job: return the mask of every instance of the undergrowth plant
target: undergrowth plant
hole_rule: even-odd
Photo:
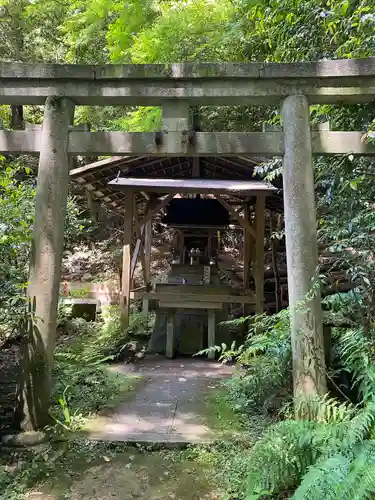
[[[332,312],[341,318],[350,319],[351,328],[333,328],[332,347],[335,366],[328,369],[336,376],[339,399],[326,394],[323,398],[314,398],[308,401],[292,401],[292,369],[289,315],[288,309],[270,317],[242,318],[229,323],[241,324],[246,321],[250,326],[243,345],[223,345],[213,348],[223,362],[235,360],[238,369],[233,377],[225,383],[229,389],[228,394],[234,408],[240,412],[255,415],[261,412],[274,410],[281,421],[270,426],[250,451],[247,460],[248,478],[246,500],[292,497],[297,500],[345,500],[375,498],[375,358],[373,329],[354,324],[354,312],[360,304],[360,297],[353,293],[347,298],[332,297],[327,301]],[[350,383],[345,392],[340,388],[340,376],[347,372]]]
[[[342,402],[328,396],[307,401],[296,402],[295,407],[297,415],[308,415],[308,419],[300,420],[289,418],[270,427],[261,439],[256,444],[249,455],[249,468],[247,500],[272,497],[276,494],[289,494],[296,500],[315,500],[338,499],[346,500],[374,498],[375,490],[375,417],[373,345],[364,328],[358,327],[353,329],[336,331],[336,347],[340,357],[342,368],[350,373],[353,381],[351,387],[357,387],[360,398],[356,405],[349,401]]]
[[[290,333],[289,310],[284,310],[272,316],[261,315],[254,317],[239,318],[223,323],[227,326],[236,326],[248,324],[248,331],[244,343],[237,346],[234,342],[230,347],[225,344],[207,349],[197,354],[204,354],[213,349],[218,354],[220,361],[235,361],[240,368],[232,378],[225,382],[229,392],[229,396],[235,409],[242,412],[257,411],[269,411],[278,410],[292,398],[292,377]]]
[[[129,341],[130,332],[140,328],[141,318],[139,314],[131,314],[130,327],[125,330],[121,327],[118,309],[114,307],[108,307],[103,310],[103,322],[94,323],[88,322],[80,317],[70,321],[70,329],[65,341],[59,343],[56,349],[53,376],[53,383],[51,415],[54,420],[63,430],[76,430],[80,428],[86,419],[110,404],[117,398],[120,392],[131,389],[135,380],[109,370],[105,363],[116,359],[123,348]]]

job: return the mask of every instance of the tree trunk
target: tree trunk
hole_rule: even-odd
[[[20,399],[21,425],[24,430],[40,429],[49,423],[49,410],[51,390],[51,380],[56,334],[56,327],[65,221],[69,179],[68,140],[68,129],[72,118],[73,106],[69,99],[55,97],[48,98],[45,105],[37,183],[35,214],[31,251],[29,287],[28,292],[30,313],[28,318],[27,339],[23,351],[23,374],[19,393]]]

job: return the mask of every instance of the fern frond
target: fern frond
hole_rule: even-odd
[[[295,402],[295,410],[296,414],[318,422],[329,423],[336,423],[348,421],[355,415],[356,411],[355,407],[349,402],[341,402],[334,398],[329,397],[328,393],[322,397],[315,397],[308,400],[304,399]]]
[[[349,329],[339,337],[338,352],[342,361],[344,368],[353,375],[353,387],[357,387],[362,397],[365,402],[375,398],[375,367],[373,357],[372,345],[366,337],[363,328]]]
[[[309,466],[315,462],[319,455],[319,450],[315,447],[313,438],[317,423],[309,421],[300,421],[290,420],[272,426],[254,446],[251,453],[249,463],[249,473],[247,489],[249,496],[257,491],[264,490],[275,492],[297,485]]]
[[[353,464],[353,468],[359,471],[358,475],[353,477],[350,490],[351,498],[356,500],[371,499],[375,498],[375,441],[364,441],[359,447],[358,445],[359,453],[355,463]]]
[[[352,500],[353,496],[338,496],[338,486],[346,478],[346,491],[350,491],[353,477],[364,475],[365,467],[375,465],[375,441],[367,441],[366,449],[362,449],[362,444],[369,436],[375,420],[375,402],[369,403],[365,408],[354,414],[354,408],[349,405],[341,405],[327,396],[319,401],[315,408],[322,421],[299,420],[288,420],[272,426],[254,447],[250,456],[248,490],[249,495],[260,490],[266,490],[275,493],[283,489],[297,486],[302,477],[305,476],[295,495],[297,499],[345,499]],[[371,478],[365,478],[368,484],[367,490],[370,492],[373,484]],[[324,496],[317,496],[318,491],[325,491]]]
[[[337,500],[337,489],[340,484],[345,478],[350,466],[350,458],[339,454],[329,458],[313,466],[310,466],[307,473],[304,477],[301,484],[292,497],[293,500],[307,500],[311,499],[318,500]]]
[[[375,402],[371,402],[353,418],[349,422],[345,422],[341,424],[341,430],[342,446],[348,448],[349,448],[360,442],[364,440],[369,436],[374,425],[375,419]]]
[[[308,500],[313,498],[315,500],[364,500],[374,498],[375,490],[375,441],[364,441],[350,449],[320,461],[315,465],[310,467],[303,479],[301,484],[293,496],[293,500]]]

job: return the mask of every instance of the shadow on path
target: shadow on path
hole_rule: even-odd
[[[119,365],[114,365],[111,369],[128,375],[133,372],[136,376],[141,376],[143,381],[136,389],[134,393],[123,402],[110,414],[98,417],[91,421],[86,428],[91,439],[114,441],[154,443],[205,443],[212,442],[215,438],[215,432],[207,424],[204,415],[205,398],[209,392],[217,388],[221,379],[229,378],[233,372],[233,368],[225,366],[215,362],[195,359],[186,359],[168,360],[161,357],[147,358],[136,366],[123,364]]]

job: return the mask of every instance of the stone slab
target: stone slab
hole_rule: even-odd
[[[139,155],[158,156],[180,156],[245,155],[280,156],[284,155],[283,132],[252,132],[248,133],[234,132],[199,132],[195,134],[195,145],[188,146],[181,132],[170,132],[163,137],[161,145],[155,144],[154,133],[102,132],[84,132],[70,131],[68,149],[70,154],[86,156],[99,155],[112,155],[135,156]],[[317,155],[352,154],[357,155],[375,155],[375,146],[366,140],[366,133],[361,131],[332,131],[323,130],[312,132],[312,154]],[[17,131],[1,130],[0,135],[0,153],[13,153],[38,154],[41,147],[41,134],[39,130]],[[374,85],[369,95],[373,101],[375,94],[375,80]],[[0,85],[0,103],[2,102]],[[161,193],[163,188],[158,188]],[[364,102],[360,98],[358,102]]]
[[[144,383],[140,384],[138,391],[134,393],[133,397],[120,404],[112,414],[95,419],[86,427],[90,438],[98,440],[144,443],[174,444],[201,443],[212,442],[215,438],[215,434],[207,425],[203,414],[204,396],[219,385],[220,380],[231,375],[233,371],[232,367],[227,367],[215,362],[204,361],[196,359],[169,360],[156,356],[145,360],[136,367],[136,374],[144,377]],[[124,373],[129,373],[129,365],[121,365],[112,366],[113,370]]]
[[[180,79],[203,79],[234,78],[243,79],[252,78],[256,79],[299,78],[336,78],[341,79],[348,77],[375,76],[375,58],[371,58],[283,63],[236,63],[230,62],[208,63],[147,64],[82,65],[78,64],[55,64],[4,62],[0,62],[0,78],[9,79],[64,80],[70,79],[74,81],[85,80],[97,81],[104,80],[118,80],[131,79],[140,80],[167,79],[171,80]]]

